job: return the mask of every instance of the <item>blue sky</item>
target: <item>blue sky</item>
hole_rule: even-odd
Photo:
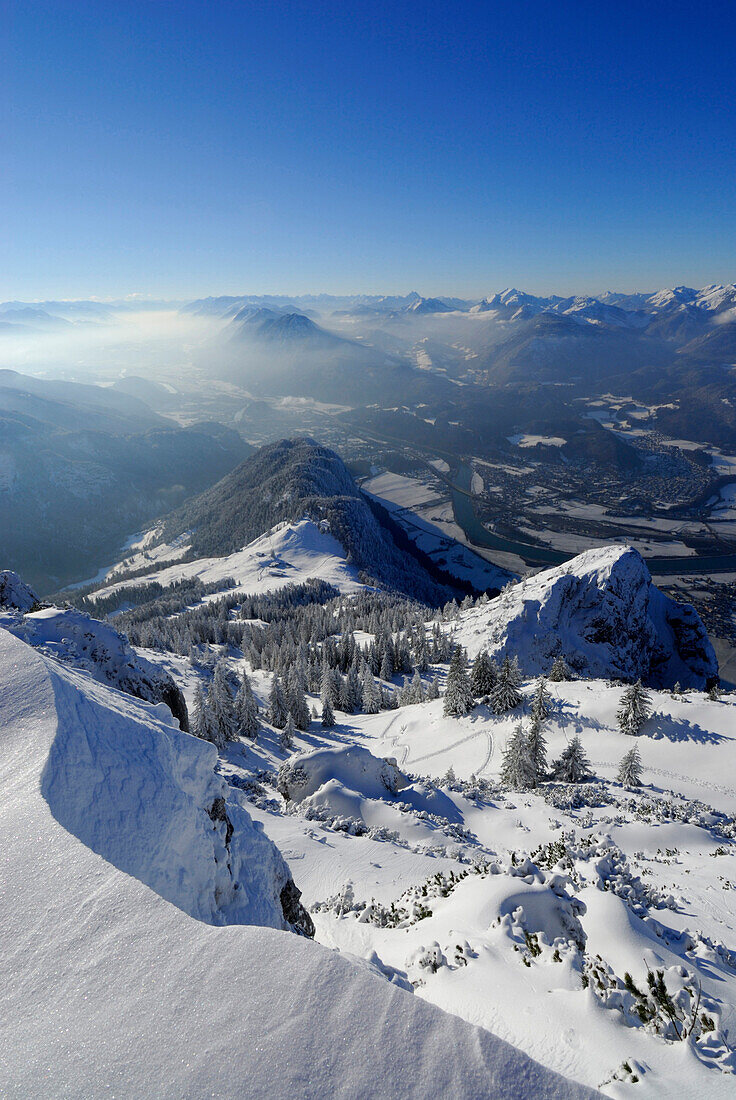
[[[538,292],[629,290],[736,280],[736,98],[733,94],[736,12],[733,2],[695,6],[683,3],[401,3],[169,2],[0,0],[0,217],[0,297],[194,296],[206,293],[332,291],[481,295],[513,284]]]

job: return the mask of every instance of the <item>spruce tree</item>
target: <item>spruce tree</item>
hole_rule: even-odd
[[[416,669],[412,678],[409,689],[410,702],[415,703],[422,703],[425,699],[423,682],[418,668]]]
[[[533,713],[527,737],[528,754],[533,766],[537,782],[543,779],[547,771],[547,745],[542,730],[542,723]]]
[[[518,723],[507,740],[504,752],[501,773],[501,781],[504,786],[521,790],[536,787],[536,772],[530,756],[528,741],[521,723]]]
[[[247,673],[244,670],[239,688],[235,698],[235,710],[239,735],[255,740],[259,731],[258,708]]]
[[[286,701],[279,676],[275,673],[272,683],[269,698],[268,719],[275,728],[283,729],[286,725],[288,713]]]
[[[496,681],[491,693],[491,706],[496,714],[503,714],[518,707],[523,700],[519,689],[520,678],[517,666],[507,656],[503,662]]]
[[[444,714],[448,716],[461,716],[470,712],[474,705],[474,698],[468,675],[465,666],[465,653],[461,646],[457,646],[453,652],[449,667],[446,684],[443,709]]]
[[[549,680],[553,682],[563,682],[571,679],[570,670],[564,657],[561,653],[554,660],[551,667],[549,675]]]
[[[235,712],[233,695],[229,684],[227,667],[224,661],[218,661],[215,670],[211,689],[209,695],[209,705],[213,729],[216,739],[215,743],[221,746],[228,741],[235,740],[238,735],[238,726]]]
[[[592,773],[579,736],[575,735],[571,740],[554,766],[555,779],[569,783],[579,783],[590,777]]]
[[[287,707],[292,716],[296,728],[302,731],[309,730],[310,716],[309,708],[297,669],[290,673],[286,697]]]
[[[212,741],[212,722],[207,699],[201,683],[197,683],[194,698],[191,729],[193,734],[202,739]]]
[[[374,676],[369,667],[366,667],[364,671],[362,690],[362,708],[365,713],[370,714],[375,714],[379,712],[380,708],[380,697]]]
[[[474,696],[478,697],[490,694],[494,686],[496,679],[495,669],[488,655],[487,651],[483,650],[477,656],[472,666],[470,680]]]
[[[290,751],[294,749],[295,745],[294,737],[295,733],[295,726],[293,718],[289,711],[284,727],[281,730],[279,738],[279,744],[282,751]]]
[[[544,721],[549,715],[552,708],[553,700],[551,695],[546,686],[547,680],[543,675],[539,680],[533,699],[531,713],[533,718],[538,718],[540,722]]]
[[[321,722],[322,728],[327,729],[335,728],[335,719],[329,697],[325,697],[322,707]]]
[[[642,684],[640,679],[633,684],[629,685],[623,692],[617,714],[618,725],[621,732],[631,736],[639,733],[642,726],[649,716],[651,711],[651,697]]]
[[[629,787],[641,786],[642,766],[641,757],[637,746],[635,745],[622,756],[617,775],[617,780],[623,785]]]

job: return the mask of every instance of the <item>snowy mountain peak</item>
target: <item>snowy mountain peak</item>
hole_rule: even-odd
[[[517,655],[527,674],[547,673],[555,655],[562,654],[570,666],[583,676],[643,681],[655,686],[671,686],[678,680],[682,685],[701,688],[718,676],[716,657],[700,618],[691,606],[673,602],[653,585],[645,561],[634,548],[622,546],[590,550],[558,567],[537,574],[503,593],[495,600],[462,613],[457,637],[472,656],[485,648],[498,657]]]

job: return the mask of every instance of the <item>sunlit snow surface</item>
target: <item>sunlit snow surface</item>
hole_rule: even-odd
[[[0,1062],[0,1092],[9,1097],[99,1096],[150,1097],[499,1096],[573,1097],[587,1095],[483,1030],[475,1029],[387,982],[375,965],[360,965],[293,934],[266,927],[210,923],[216,837],[204,807],[223,785],[213,773],[214,749],[175,730],[159,710],[97,683],[84,673],[70,671],[0,629],[0,843],[3,883],[0,911],[4,935]],[[281,859],[242,810],[244,868],[239,919],[275,924],[269,878]]]

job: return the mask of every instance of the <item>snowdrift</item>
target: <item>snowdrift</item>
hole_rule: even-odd
[[[286,865],[212,773],[213,749],[174,729],[161,708],[130,699],[32,649],[0,629],[0,845],[5,859],[0,912],[12,981],[3,982],[0,1039],[3,1094],[8,1097],[110,1095],[133,1097],[266,1096],[414,1096],[579,1098],[594,1094],[552,1073],[491,1034],[452,1017],[306,939],[284,933],[276,892]],[[273,927],[218,925],[217,913],[224,919],[254,918]],[[230,846],[228,879],[219,855]],[[245,860],[260,864],[246,876]],[[223,797],[225,817],[214,806]]]
[[[562,654],[578,676],[642,681],[654,687],[672,687],[678,680],[683,687],[702,688],[718,677],[718,663],[702,622],[692,606],[674,602],[655,587],[643,558],[631,547],[608,547],[585,552],[559,567],[542,572],[514,586],[489,603],[462,612],[456,640],[466,646],[471,657],[486,647],[495,658],[518,656],[522,667],[529,676],[548,672],[555,655]]]
[[[0,626],[29,644],[65,663],[87,671],[96,679],[136,697],[153,703],[164,702],[183,729],[188,729],[188,715],[183,695],[167,672],[136,654],[123,636],[107,623],[94,619],[79,610],[40,606],[33,590],[23,583],[17,574],[6,571],[0,574]]]
[[[324,784],[332,781],[367,798],[383,798],[388,794],[394,795],[400,790],[408,786],[408,781],[392,760],[377,758],[366,749],[356,745],[350,745],[345,747],[319,749],[292,757],[280,769],[278,779],[279,789],[287,800],[301,801],[316,793]]]

